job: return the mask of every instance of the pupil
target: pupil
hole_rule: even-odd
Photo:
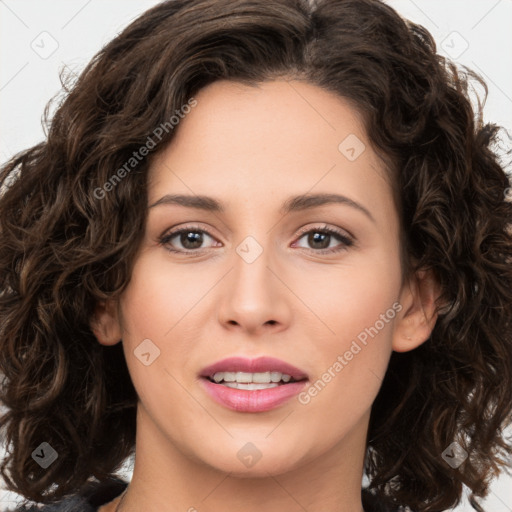
[[[320,247],[315,247],[318,248],[322,248],[320,249],[327,248],[329,245],[329,239],[330,235],[328,234],[320,233],[316,232],[314,233],[309,235],[308,239],[308,243],[312,244],[314,247],[314,244],[318,242],[319,239],[323,238],[321,245],[323,245]],[[325,243],[327,240],[327,244]]]
[[[181,240],[180,240],[184,247],[188,249],[192,249],[201,247],[202,241],[202,234],[197,232],[185,232],[187,233],[182,233]],[[187,244],[192,243],[192,247]]]

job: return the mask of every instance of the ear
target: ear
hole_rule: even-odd
[[[114,345],[120,341],[121,341],[121,329],[119,321],[119,315],[117,309],[117,304],[113,301],[99,301],[95,308],[93,315],[90,321],[90,327],[95,336],[100,344],[105,345]]]
[[[403,307],[401,314],[395,324],[392,347],[395,352],[406,352],[414,349],[429,339],[437,319],[436,303],[441,294],[441,288],[431,270],[419,270],[412,275],[402,288],[400,299],[400,303]]]

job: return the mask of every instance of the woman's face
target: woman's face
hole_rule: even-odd
[[[356,111],[338,97],[315,86],[301,82],[272,81],[255,88],[219,80],[199,92],[196,105],[180,121],[175,139],[150,165],[147,228],[130,283],[120,301],[119,328],[131,377],[140,399],[137,429],[157,437],[160,452],[176,450],[189,459],[237,475],[277,474],[296,468],[321,456],[351,457],[351,449],[364,447],[370,410],[385,373],[399,322],[408,307],[408,290],[401,288],[398,216],[382,163],[374,153]],[[237,376],[269,389],[237,389],[251,386],[211,382],[204,374],[232,381],[242,369],[251,375]],[[300,369],[299,383],[284,383],[281,374],[292,373],[284,364]],[[233,356],[247,360],[247,367],[230,362],[213,370],[210,366]],[[282,361],[253,365],[252,360],[264,357]],[[171,195],[185,196],[179,203],[171,200]],[[282,380],[268,385],[268,377]],[[184,227],[186,232],[171,236]]]

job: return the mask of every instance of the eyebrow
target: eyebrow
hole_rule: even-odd
[[[279,210],[280,214],[285,215],[289,213],[311,209],[329,204],[344,204],[358,210],[363,213],[371,220],[375,223],[375,219],[368,209],[357,202],[345,196],[337,194],[321,193],[315,194],[304,194],[292,197],[286,200]],[[194,208],[216,213],[222,213],[226,210],[219,201],[211,197],[200,195],[192,195],[166,194],[147,208],[152,208],[161,205],[177,205],[190,208]]]

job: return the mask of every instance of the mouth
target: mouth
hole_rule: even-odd
[[[244,372],[216,372],[214,375],[206,377],[210,382],[222,385],[233,389],[254,390],[269,389],[295,382],[299,382],[306,379],[295,380],[291,375],[276,371],[258,372],[254,373]]]
[[[283,404],[302,390],[308,381],[308,377],[306,373],[290,364],[274,358],[262,357],[254,360],[236,357],[225,359],[203,369],[199,376],[206,392],[215,402],[237,412],[266,412]]]

